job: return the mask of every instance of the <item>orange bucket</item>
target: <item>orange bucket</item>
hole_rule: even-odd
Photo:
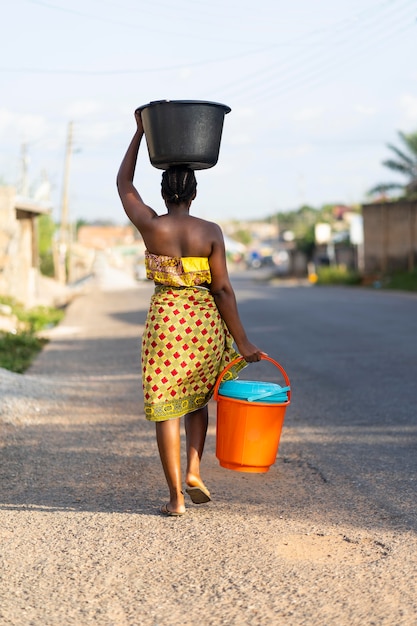
[[[219,394],[219,387],[223,377],[229,369],[244,357],[238,357],[228,364],[218,378],[214,390],[214,399],[217,403],[216,446],[216,455],[222,467],[240,472],[263,473],[269,471],[271,465],[275,463],[285,415],[285,410],[290,403],[291,393],[289,389],[287,401],[278,403],[257,401],[250,401],[227,397]],[[265,355],[261,359],[270,361],[280,370],[288,387],[291,383],[283,367],[271,358]]]

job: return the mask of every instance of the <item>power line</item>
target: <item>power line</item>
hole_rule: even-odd
[[[36,74],[58,74],[71,75],[88,76],[95,75],[99,76],[112,75],[152,74],[160,72],[165,72],[182,69],[184,67],[184,63],[168,66],[134,69],[97,70],[61,69],[27,68],[0,67],[0,72],[8,72]],[[223,64],[226,62],[237,60],[262,52],[266,52],[271,49],[276,47],[274,44],[257,50],[253,50],[217,59],[205,59],[200,61],[190,62],[187,59],[187,67],[198,67],[210,65]]]
[[[321,44],[311,42],[311,38],[319,34],[336,33],[343,28],[345,35],[348,30],[362,25],[364,18],[377,12],[384,11],[386,6],[398,12],[398,6],[393,7],[391,2],[379,2],[378,4],[363,10],[351,17],[345,17],[338,21],[330,27],[325,28],[315,27],[300,39],[276,42],[247,50],[249,45],[256,45],[245,41],[245,51],[225,57],[205,59],[198,61],[191,62],[187,59],[187,67],[202,67],[220,63],[225,63],[288,47],[302,49],[298,56],[303,55],[306,46],[311,53],[311,47],[319,48]],[[10,72],[32,74],[46,74],[51,75],[55,74],[85,76],[95,76],[136,75],[170,71],[174,71],[182,68],[184,63],[167,66],[146,68],[94,70],[84,69],[59,69],[28,67],[0,67],[0,72]],[[43,0],[25,0],[30,3],[64,12],[72,13],[76,15],[109,21],[102,16],[91,15],[72,9],[57,6]],[[276,73],[276,62],[245,79],[246,81],[253,78],[255,84],[259,84],[263,79],[267,80],[269,75]],[[233,84],[229,82],[226,88],[228,92],[236,84],[236,80]],[[291,62],[297,58],[292,55]],[[311,61],[311,54],[309,54],[308,60]],[[405,8],[411,3],[407,2]],[[237,84],[242,84],[240,79]],[[116,23],[111,19],[112,24]],[[130,28],[133,23],[129,23]]]
[[[289,82],[285,84],[278,84],[277,81],[270,87],[256,93],[254,101],[267,97],[284,97],[289,95],[302,88],[311,88],[321,85],[335,70],[339,71],[344,67],[350,65],[359,58],[363,58],[364,53],[393,38],[399,36],[414,26],[410,24],[409,26],[404,26],[389,34],[384,35],[377,40],[371,41],[365,46],[360,49],[356,48],[349,56],[341,59],[332,59],[323,67],[317,66],[293,76]]]
[[[329,43],[324,49],[322,44],[315,44],[314,50],[308,43],[308,51],[302,50],[295,54],[288,55],[280,60],[281,66],[277,68],[277,60],[263,68],[259,69],[242,79],[238,79],[234,81],[229,81],[224,87],[220,88],[222,92],[231,93],[234,97],[248,90],[252,90],[258,86],[263,86],[266,82],[280,79],[281,81],[287,75],[294,79],[294,66],[296,72],[309,72],[309,67],[315,68],[317,63],[321,64],[328,61],[328,49]],[[359,14],[358,20],[352,19],[350,25],[343,30],[345,37],[351,32],[351,37],[353,38],[357,29],[367,28],[368,40],[370,31],[369,26],[363,23],[363,18],[372,10],[368,9]],[[342,27],[346,20],[344,19],[339,22],[339,27],[332,30],[332,35],[336,35]],[[332,49],[339,47],[343,42],[336,40]],[[317,34],[317,30],[313,30],[310,35]],[[403,8],[406,9],[410,3],[408,1]],[[298,69],[302,63],[302,70]],[[397,13],[398,9],[396,6],[395,10]],[[359,17],[362,21],[359,24]]]
[[[125,22],[111,17],[107,18],[101,14],[94,14],[70,8],[58,6],[42,0],[25,0],[26,2],[46,8],[52,9],[59,12],[66,13],[76,16],[110,24],[114,27],[115,25],[135,31],[146,26],[146,33],[151,32],[161,36],[171,36],[174,34],[172,28],[164,29],[153,25],[154,21],[150,24],[143,20],[139,23],[133,21]],[[249,44],[248,40],[242,41],[234,40],[229,38],[225,39],[217,37],[205,37],[206,40],[219,43],[224,43],[238,45]],[[180,33],[176,32],[176,36],[180,34],[188,39],[194,39],[201,41],[201,34],[190,31],[187,27],[188,18],[183,21],[185,30]],[[160,19],[161,14],[156,14],[154,10],[149,14],[153,21],[156,18]],[[195,15],[195,10],[198,5],[194,5],[193,10]],[[205,17],[199,23],[205,23]],[[258,41],[256,43],[251,45],[259,45]],[[152,9],[155,9],[155,5],[152,5]]]
[[[311,83],[312,76],[319,76],[341,64],[340,56],[336,58],[336,52],[342,51],[350,57],[341,61],[349,62],[363,52],[387,40],[390,36],[394,36],[402,33],[413,26],[411,13],[393,22],[391,18],[388,26],[384,23],[372,24],[370,27],[364,24],[360,24],[360,29],[367,28],[367,40],[358,44],[354,38],[358,34],[354,29],[349,39],[333,42],[331,48],[333,55],[330,59],[326,50],[316,50],[311,55],[299,54],[290,58],[288,64],[277,68],[277,63],[272,64],[262,70],[252,74],[243,80],[237,81],[230,86],[230,82],[222,89],[222,93],[231,93],[235,96],[255,91],[256,98],[272,95],[288,94],[290,90],[294,90]],[[404,18],[408,18],[408,24],[392,32],[392,25],[404,24]],[[379,38],[371,38],[379,32]],[[407,11],[408,2],[402,9]],[[233,89],[234,84],[238,89]]]

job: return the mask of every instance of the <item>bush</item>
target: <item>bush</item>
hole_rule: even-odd
[[[19,320],[26,323],[28,331],[32,333],[38,332],[46,328],[52,327],[58,324],[62,319],[65,311],[51,307],[39,306],[28,310],[24,310],[18,315],[16,314]]]
[[[321,285],[358,285],[361,281],[360,275],[358,273],[348,269],[344,266],[325,266],[317,268],[317,280],[316,284]]]
[[[40,257],[39,263],[40,263],[39,269],[42,275],[50,277],[55,277],[55,269],[53,256],[52,252],[44,252]]]
[[[12,312],[25,327],[25,331],[29,333],[35,333],[47,328],[57,325],[62,319],[64,315],[64,310],[52,307],[42,306],[34,307],[30,309],[26,309],[23,305],[12,298],[0,295],[0,304],[10,305]]]
[[[30,365],[33,360],[47,342],[47,340],[37,336],[38,332],[46,328],[52,327],[58,324],[64,316],[64,311],[53,307],[38,306],[30,309],[26,309],[12,298],[5,296],[0,296],[0,304],[4,304],[9,306],[16,317],[22,325],[23,329],[14,334],[0,331],[0,367],[18,373],[23,373]]]
[[[31,333],[19,333],[15,335],[11,333],[6,333],[0,332],[0,367],[18,373],[23,373],[30,365],[36,355],[42,350],[43,346],[47,343],[46,339],[38,338]]]

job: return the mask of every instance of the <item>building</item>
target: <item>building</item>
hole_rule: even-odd
[[[132,245],[135,241],[135,228],[130,225],[123,226],[105,225],[83,225],[78,229],[77,238],[77,242],[87,248],[98,250],[104,250],[112,248],[116,246],[125,245]]]
[[[37,300],[38,283],[39,275],[38,266],[39,262],[37,228],[37,219],[41,214],[49,213],[49,209],[44,207],[38,203],[17,197],[14,187],[0,187],[0,293],[12,297],[26,306],[32,306]]]

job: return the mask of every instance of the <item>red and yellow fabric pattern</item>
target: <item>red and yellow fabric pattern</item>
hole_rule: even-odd
[[[171,285],[157,285],[151,300],[142,342],[142,378],[146,419],[153,421],[161,421],[180,417],[206,405],[211,398],[217,378],[227,364],[239,355],[233,348],[233,339],[219,313],[213,297],[209,290],[197,286]],[[232,370],[228,372],[225,378],[234,378],[240,370],[247,364],[241,360]],[[162,270],[152,270],[154,281],[157,271],[159,278],[164,272],[166,282],[171,281],[171,273],[166,271],[165,263]],[[196,271],[194,264],[191,274],[200,273],[201,263]],[[211,279],[204,273],[204,284]],[[176,264],[177,272],[181,268]],[[172,272],[173,277],[179,274]],[[201,273],[199,280],[203,280]]]
[[[155,255],[146,251],[145,254],[145,261],[147,274],[147,278],[155,281],[155,283],[171,286],[196,286],[204,284],[210,284],[211,280],[210,268],[208,259],[204,257],[174,257]]]

